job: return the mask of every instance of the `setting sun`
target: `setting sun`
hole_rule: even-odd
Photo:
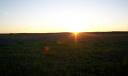
[[[76,38],[77,36],[80,32],[71,32],[73,33]]]

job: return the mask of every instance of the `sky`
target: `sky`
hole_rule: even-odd
[[[89,31],[95,32],[100,31],[128,31],[128,0],[0,0],[0,33],[37,33],[56,32],[65,32],[80,31],[84,32]]]

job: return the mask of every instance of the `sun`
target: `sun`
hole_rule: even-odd
[[[75,27],[70,28],[70,33],[71,31],[74,35],[78,35],[80,32],[84,32],[84,28],[80,27],[81,26],[77,27],[73,26]]]
[[[71,32],[76,36],[81,32]]]
[[[74,36],[76,40],[80,32],[83,32],[83,28],[77,27],[72,27],[70,30],[70,31]]]

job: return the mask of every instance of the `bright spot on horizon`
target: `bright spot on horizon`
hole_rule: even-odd
[[[80,27],[71,27],[73,28],[69,30],[75,35],[73,36],[77,37],[77,36],[80,32],[84,32],[83,28],[79,26]]]
[[[76,37],[80,32],[73,32],[73,33]]]
[[[77,39],[80,32],[82,32],[82,30],[77,29],[79,30],[76,29],[73,31],[72,32],[74,36],[75,42],[77,42]]]

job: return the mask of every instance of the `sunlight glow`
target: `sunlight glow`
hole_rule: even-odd
[[[74,41],[76,44],[78,40],[78,36],[80,32],[72,32],[74,35]]]
[[[76,37],[79,33],[80,32],[73,32],[73,33]]]

